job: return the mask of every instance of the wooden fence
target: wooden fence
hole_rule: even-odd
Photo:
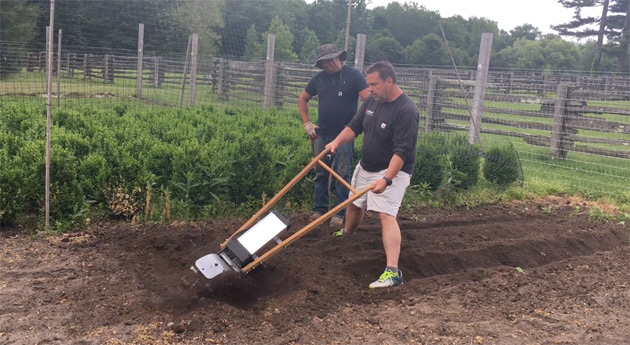
[[[500,106],[485,105],[482,124],[500,125],[509,129],[481,128],[481,132],[521,138],[529,144],[548,147],[553,158],[566,158],[568,151],[583,152],[598,155],[630,159],[630,103],[624,102],[630,99],[630,76],[591,76],[575,74],[547,73],[528,71],[489,71],[485,99],[486,104],[501,103]],[[277,107],[296,104],[298,96],[308,81],[318,71],[312,65],[292,62],[273,62],[271,92],[265,90],[270,66],[264,61],[243,61],[214,57],[200,57],[195,80],[201,85],[206,85],[220,100],[242,102],[264,105],[266,95],[273,97],[269,102]],[[419,104],[424,128],[429,131],[467,131],[469,126],[455,123],[470,120],[465,99],[471,100],[477,71],[427,68],[397,67],[398,84]],[[87,82],[113,83],[117,79],[137,80],[138,56],[68,52],[61,55],[60,72],[70,76],[81,76]],[[156,88],[182,84],[186,62],[180,57],[143,56],[143,79]],[[28,53],[24,66],[27,71],[45,70],[45,52]],[[602,118],[601,114],[616,115],[622,121],[610,121]],[[538,105],[538,110],[520,110],[522,104]],[[622,133],[622,139],[606,138],[606,133]],[[535,135],[526,132],[532,129],[548,132],[548,135]],[[612,102],[614,106],[591,105],[591,103]],[[586,130],[603,135],[580,135]],[[493,115],[509,115],[510,119]],[[537,121],[536,118],[546,118],[550,120]],[[599,147],[585,144],[605,144]]]

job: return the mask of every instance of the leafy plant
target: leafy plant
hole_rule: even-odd
[[[449,145],[450,159],[450,167],[453,172],[457,172],[457,187],[463,189],[468,189],[475,185],[478,182],[480,169],[479,151],[476,147],[469,143],[466,137],[459,135],[452,138]]]
[[[549,216],[551,216],[553,213],[553,205],[549,204],[548,205],[544,207],[541,209],[543,213]]]
[[[518,180],[520,175],[520,163],[518,155],[514,147],[510,142],[506,145],[494,147],[486,151],[484,167],[483,169],[486,180],[499,185],[508,185]]]

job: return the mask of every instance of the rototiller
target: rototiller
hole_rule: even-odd
[[[317,156],[280,191],[233,234],[221,244],[221,250],[217,253],[208,254],[199,258],[191,268],[195,273],[199,273],[209,280],[214,280],[231,272],[246,274],[263,263],[281,250],[300,238],[355,200],[374,188],[373,186],[368,186],[358,192],[321,160],[324,156],[331,154],[327,148]],[[290,226],[289,221],[278,211],[270,211],[274,204],[304,177],[315,164],[319,164],[340,182],[346,186],[354,194],[345,201],[294,233],[282,240],[278,237]],[[276,245],[271,245],[274,240]]]

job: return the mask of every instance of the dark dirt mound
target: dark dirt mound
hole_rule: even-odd
[[[630,274],[626,266],[630,261],[629,232],[623,225],[592,221],[585,206],[562,201],[547,200],[539,202],[516,203],[458,210],[420,209],[399,218],[404,237],[400,265],[406,279],[402,287],[373,291],[366,286],[380,275],[385,264],[377,219],[367,218],[358,235],[333,239],[324,225],[298,240],[247,275],[208,286],[188,269],[199,256],[218,251],[219,244],[240,227],[245,220],[225,219],[205,223],[137,226],[124,223],[99,223],[80,234],[34,240],[24,236],[4,233],[0,240],[0,344],[454,344],[630,344]],[[289,233],[307,225],[307,214],[294,215]]]

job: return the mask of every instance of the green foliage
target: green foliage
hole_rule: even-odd
[[[417,158],[411,180],[411,185],[426,185],[431,190],[437,189],[442,183],[444,171],[444,167],[441,163],[441,156],[447,152],[447,138],[445,135],[436,133],[421,133],[417,145]]]
[[[407,63],[412,64],[435,65],[450,65],[451,63],[446,47],[441,38],[435,34],[430,34],[418,39],[411,45],[404,49],[405,59]]]
[[[51,212],[53,223],[64,229],[78,224],[91,213],[106,209],[112,214],[128,217],[140,214],[142,219],[159,221],[176,218],[193,219],[200,216],[221,214],[235,208],[231,205],[259,206],[263,199],[268,200],[304,167],[311,156],[310,147],[294,113],[277,111],[267,112],[231,108],[224,111],[210,107],[187,109],[169,109],[123,106],[108,110],[91,106],[85,106],[78,109],[66,108],[55,112],[52,130],[51,181]],[[45,119],[41,107],[23,103],[2,102],[0,109],[3,120],[0,124],[0,222],[4,224],[18,222],[32,215],[43,216]],[[312,185],[306,181],[297,185],[286,197],[288,203],[298,206],[310,200]],[[147,209],[146,204],[149,189],[153,197]]]
[[[256,29],[256,27],[252,24],[248,30],[245,39],[245,48],[243,57],[246,59],[251,59],[258,56],[262,50],[262,45],[260,35]]]
[[[293,46],[294,36],[288,27],[284,24],[280,18],[276,16],[272,21],[268,31],[264,35],[263,39],[264,43],[261,47],[266,53],[267,45],[267,39],[269,34],[275,34],[275,59],[282,60],[297,60],[297,55],[293,51]],[[267,54],[265,53],[259,52],[259,55],[264,56]]]
[[[316,59],[315,53],[317,48],[320,44],[320,43],[315,33],[311,30],[305,29],[305,36],[306,38],[300,52],[299,56],[300,62],[307,63],[313,63]]]
[[[517,181],[520,176],[520,163],[518,153],[512,144],[508,143],[507,145],[492,147],[486,152],[484,165],[483,168],[485,179],[493,183],[501,185],[507,185]]]
[[[462,135],[457,135],[452,138],[449,146],[450,148],[450,160],[452,163],[453,170],[459,172],[457,188],[468,189],[475,185],[478,182],[480,170],[480,153],[478,149],[469,143],[466,137]]]
[[[38,5],[24,1],[2,1],[0,4],[0,58],[2,61],[0,64],[0,78],[4,77],[12,73],[18,72],[21,68],[21,61],[26,55],[26,45],[36,37],[38,20],[41,11]]]
[[[376,62],[381,60],[385,60],[394,63],[400,63],[404,61],[404,56],[403,47],[394,38],[390,37],[382,37],[370,42],[367,46],[365,54],[366,56],[366,61],[372,62]]]
[[[448,190],[454,192],[459,189],[467,190],[478,183],[480,170],[479,152],[477,148],[467,142],[467,138],[462,135],[449,136],[441,133],[421,133],[418,141],[417,158],[411,181],[411,185],[426,191],[440,189],[441,194]]]

